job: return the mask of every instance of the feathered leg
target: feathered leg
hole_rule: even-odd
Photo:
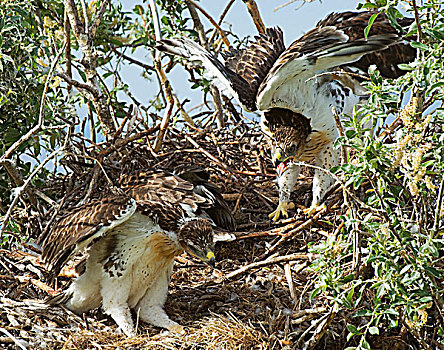
[[[172,332],[183,333],[184,331],[183,327],[169,318],[163,307],[167,297],[168,287],[172,271],[174,261],[171,261],[170,266],[162,272],[162,273],[153,283],[152,287],[148,289],[146,293],[135,308],[139,313],[141,320],[142,320],[155,326],[165,328]]]
[[[317,169],[316,168],[313,180],[313,198],[311,207],[303,211],[308,215],[312,215],[323,208],[320,204],[324,198],[326,192],[329,188],[334,182],[334,180],[327,172]],[[339,164],[339,151],[335,149],[332,141],[320,151],[316,158],[316,166],[328,170],[334,166]]]
[[[292,163],[285,171],[277,180],[279,189],[279,204],[276,210],[268,215],[273,221],[277,221],[281,215],[287,217],[288,217],[287,209],[294,209],[294,204],[290,200],[290,195],[297,181],[300,171],[300,166],[293,165]]]
[[[117,324],[128,337],[136,336],[136,331],[134,327],[128,302],[130,287],[132,284],[131,277],[129,274],[119,277],[112,277],[107,273],[103,273],[102,286],[101,290],[102,298],[102,306],[105,312],[111,316]]]
[[[86,270],[83,274],[73,281],[68,290],[63,293],[70,297],[65,306],[72,311],[78,313],[82,313],[96,308],[100,306],[100,284],[99,277],[102,273],[100,266],[96,264],[87,264]]]

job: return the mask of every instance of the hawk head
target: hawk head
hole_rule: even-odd
[[[300,114],[284,108],[273,108],[264,112],[264,131],[271,136],[270,143],[273,163],[279,176],[283,174],[289,164],[293,162],[297,162],[303,153],[311,132],[310,120]]]
[[[215,261],[214,248],[214,233],[209,220],[197,218],[195,219],[187,220],[180,226],[178,234],[178,241],[187,253],[200,259],[211,266],[214,266]]]

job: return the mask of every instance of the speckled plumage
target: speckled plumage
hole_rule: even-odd
[[[315,27],[297,39],[286,49],[283,44],[281,29],[269,29],[243,50],[232,50],[225,54],[225,66],[211,54],[189,39],[185,38],[161,41],[157,47],[161,51],[177,55],[189,60],[202,62],[211,80],[225,93],[236,98],[244,109],[262,111],[262,130],[270,136],[273,162],[289,162],[285,172],[278,169],[279,176],[280,204],[289,201],[289,195],[299,173],[299,167],[291,163],[315,158],[317,166],[328,169],[337,164],[339,159],[338,151],[334,149],[333,142],[338,136],[332,110],[339,114],[351,114],[355,105],[365,100],[364,90],[355,76],[341,73],[358,68],[365,75],[369,66],[375,64],[386,78],[395,78],[403,74],[396,65],[414,60],[415,51],[402,37],[402,33],[390,25],[387,15],[380,13],[374,22],[367,38],[364,38],[364,30],[374,12],[348,12],[333,13],[317,23]],[[318,205],[333,179],[322,171],[316,169],[313,182],[313,206]],[[411,18],[398,19],[399,27],[406,28],[413,22]],[[274,220],[280,218],[279,206],[272,216]]]
[[[151,171],[123,177],[119,182],[123,194],[110,196],[73,209],[60,216],[47,235],[41,239],[42,257],[56,276],[64,263],[76,252],[89,248],[85,271],[70,286],[64,293],[49,300],[51,304],[63,303],[71,310],[80,313],[102,306],[105,312],[109,314],[128,337],[134,335],[135,331],[130,309],[136,310],[142,320],[157,326],[178,331],[182,328],[167,316],[163,309],[175,256],[185,251],[206,261],[214,261],[212,219],[205,211],[218,206],[213,197],[196,193],[196,186],[178,176],[160,171]]]

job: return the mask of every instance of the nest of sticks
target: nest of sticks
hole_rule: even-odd
[[[266,138],[258,130],[238,131],[203,131],[188,133],[171,129],[164,141],[161,153],[154,152],[151,146],[156,128],[133,137],[114,140],[87,148],[80,142],[67,151],[60,165],[66,168],[66,174],[49,179],[44,190],[58,200],[59,207],[48,205],[44,215],[24,215],[23,226],[27,225],[32,240],[13,249],[0,251],[0,345],[5,348],[74,349],[112,349],[116,348],[147,349],[269,349],[318,348],[341,349],[345,341],[345,319],[351,320],[344,310],[339,318],[326,299],[308,297],[314,286],[315,274],[309,264],[317,256],[309,252],[309,243],[323,240],[326,236],[335,234],[340,226],[342,191],[331,192],[325,210],[308,219],[298,210],[291,212],[292,216],[275,224],[268,219],[268,214],[277,207],[278,197],[274,171],[269,161]],[[49,283],[48,274],[39,257],[38,247],[33,246],[31,241],[44,233],[59,212],[114,190],[114,186],[121,175],[150,168],[156,168],[173,171],[180,164],[195,164],[208,170],[212,182],[219,186],[237,220],[236,241],[218,243],[216,247],[216,266],[214,270],[185,255],[177,257],[165,309],[172,319],[187,327],[186,335],[175,335],[141,322],[137,324],[140,336],[129,339],[119,332],[114,322],[99,309],[83,315],[76,315],[62,307],[45,307],[40,302],[67,285],[76,274],[76,260],[64,269],[53,286]],[[311,171],[306,169],[292,195],[296,207],[306,207],[311,201]]]

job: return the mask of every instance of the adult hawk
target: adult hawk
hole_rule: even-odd
[[[156,46],[159,50],[182,57],[191,61],[201,61],[211,79],[226,95],[235,97],[246,110],[262,112],[261,125],[264,132],[270,136],[273,162],[277,168],[279,192],[279,207],[269,216],[277,221],[281,214],[288,217],[287,210],[290,206],[290,193],[296,183],[301,168],[294,163],[315,159],[318,167],[328,169],[338,164],[339,155],[333,144],[338,134],[333,112],[351,114],[355,105],[363,100],[363,90],[358,79],[351,75],[339,74],[338,67],[349,69],[354,67],[366,73],[372,63],[377,66],[384,77],[395,78],[402,74],[397,64],[414,60],[415,50],[406,43],[401,41],[401,33],[391,26],[386,14],[378,14],[366,39],[364,30],[374,12],[350,12],[332,13],[322,20],[311,30],[285,48],[282,31],[278,28],[269,28],[245,49],[224,52],[225,64],[221,63],[216,57],[188,38],[163,40]],[[326,172],[316,169],[313,181],[313,198],[311,210],[319,205],[333,180]],[[398,20],[398,26],[404,28],[412,23],[413,19],[405,18]]]
[[[210,265],[214,263],[213,223],[212,217],[230,227],[234,224],[233,218],[225,203],[221,203],[221,198],[212,186],[205,188],[205,183],[196,185],[178,176],[161,171],[150,171],[125,177],[119,183],[122,194],[114,195],[101,199],[94,200],[63,215],[51,228],[47,236],[41,240],[43,260],[48,263],[50,269],[56,277],[64,263],[75,253],[88,248],[88,256],[85,270],[70,286],[66,291],[48,302],[52,304],[64,303],[70,310],[80,313],[102,306],[105,312],[111,316],[127,336],[135,335],[135,330],[130,309],[134,309],[142,320],[156,326],[179,332],[184,329],[169,318],[163,308],[166,298],[175,256],[184,251]],[[181,176],[189,176],[190,172],[182,171]]]

